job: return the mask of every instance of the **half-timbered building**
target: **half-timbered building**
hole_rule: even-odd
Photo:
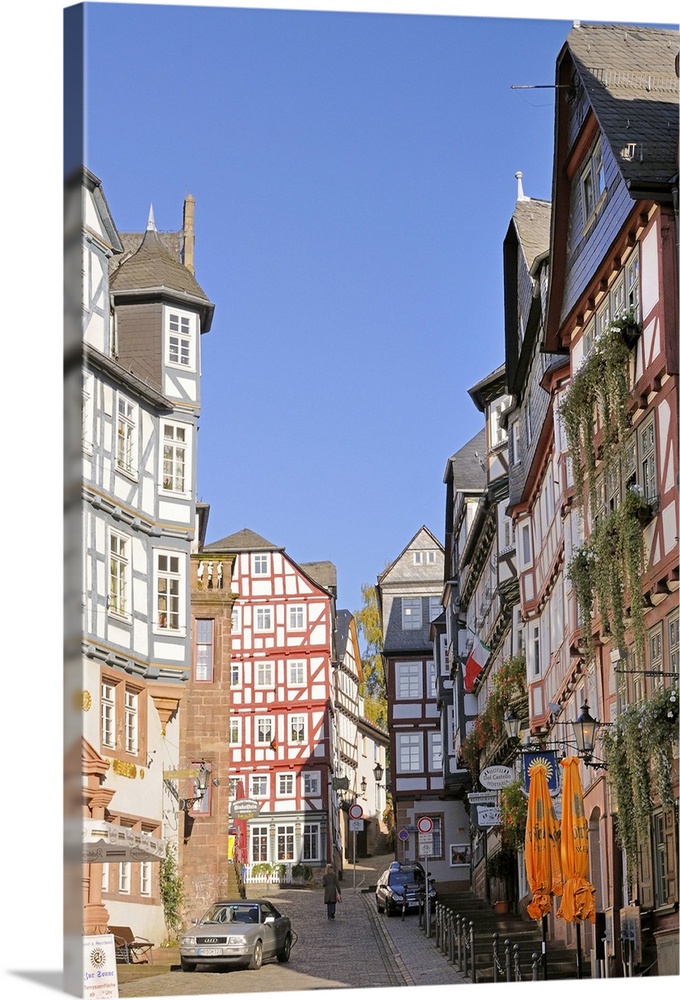
[[[220,553],[232,552],[235,556],[231,586],[234,593],[231,633],[229,742],[231,787],[240,795],[257,803],[257,813],[247,820],[247,841],[240,846],[247,877],[256,865],[306,865],[312,868],[331,862],[342,868],[342,850],[338,793],[332,781],[337,764],[334,711],[335,619],[336,573],[331,562],[297,564],[280,548],[247,528],[203,547],[204,562]]]
[[[461,851],[467,860],[469,833],[464,803],[453,799],[445,790],[439,690],[430,625],[442,612],[444,562],[442,545],[424,525],[378,578],[376,590],[383,634],[382,654],[386,678],[390,740],[390,777],[396,829],[407,834],[398,845],[399,860],[417,860],[421,855],[416,829],[419,817],[429,817],[432,821],[432,853],[428,855],[429,868],[441,888],[467,886],[469,879],[469,865],[459,862]]]
[[[82,223],[83,364],[82,369],[82,663],[83,809],[88,831],[100,842],[91,846],[84,872],[86,933],[104,933],[110,924],[129,927],[158,945],[167,937],[159,881],[159,861],[176,841],[176,804],[164,781],[165,771],[179,767],[178,712],[190,663],[189,558],[195,523],[196,424],[200,406],[200,339],[210,326],[214,309],[195,279],[186,236],[187,206],[179,256],[166,247],[150,215],[146,232],[126,244],[114,226],[99,179],[84,169]]]

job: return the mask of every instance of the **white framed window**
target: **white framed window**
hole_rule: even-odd
[[[230,664],[230,685],[233,689],[241,686],[241,665],[239,661],[233,658],[232,657]]]
[[[641,484],[645,497],[649,500],[657,499],[656,462],[654,420],[653,414],[651,418],[639,431],[640,453],[640,464]]]
[[[591,155],[587,161],[581,174],[581,192],[584,226],[588,223],[597,208],[601,198],[605,192],[606,186],[601,142],[599,138]]]
[[[521,550],[522,556],[522,566],[525,568],[531,565],[532,561],[532,551],[530,525],[525,523],[521,528],[521,538],[522,546]]]
[[[145,861],[140,863],[140,894],[147,897],[151,896],[152,886],[152,875],[151,862]]]
[[[663,671],[663,653],[662,630],[662,626],[659,625],[649,632],[649,669],[653,671]]]
[[[277,796],[281,798],[287,798],[294,797],[295,791],[295,777],[294,772],[286,772],[277,774]]]
[[[443,752],[442,735],[441,731],[432,731],[429,735],[429,765],[430,771],[438,774],[442,772],[443,764]]]
[[[640,302],[639,293],[639,253],[637,248],[625,264],[625,279],[626,309],[633,309],[638,320],[640,320],[640,313],[639,306]]]
[[[255,717],[255,743],[260,746],[264,745],[268,745],[274,740],[274,719],[270,716]]]
[[[427,565],[433,565],[437,563],[437,557],[438,553],[434,550],[427,550]]]
[[[195,655],[195,666],[194,677],[197,682],[212,681],[213,675],[214,619],[197,619],[195,625],[196,632]]]
[[[188,490],[190,485],[187,476],[190,469],[189,454],[190,428],[186,425],[163,422],[163,445],[161,486],[164,491],[185,494]]]
[[[266,798],[269,794],[269,775],[265,774],[252,774],[250,780],[250,794],[255,798]]]
[[[304,796],[313,796],[315,797],[320,795],[320,771],[302,771],[303,793]]]
[[[269,689],[274,687],[274,663],[267,661],[259,661],[255,663],[255,688],[267,688]]]
[[[119,862],[119,880],[118,891],[122,894],[130,894],[131,876],[131,862],[127,861]]]
[[[177,554],[156,552],[156,630],[179,632],[183,625],[182,614],[182,593],[183,579],[182,575],[183,557]]]
[[[255,612],[254,632],[271,632],[273,627],[272,607],[265,605],[256,607]]]
[[[443,611],[443,607],[440,602],[438,598],[434,598],[430,597],[429,600],[429,621],[431,622],[435,620]]]
[[[102,893],[108,893],[110,884],[110,866],[108,862],[103,862],[101,865],[101,889]]]
[[[301,687],[305,685],[306,679],[306,666],[305,661],[289,661],[287,666],[288,674],[288,685],[291,687]]]
[[[291,715],[289,718],[289,742],[293,744],[302,744],[306,742],[306,715]]]
[[[93,391],[94,379],[92,374],[88,372],[82,372],[82,394],[81,425],[82,447],[85,452],[91,453],[93,446],[94,433],[93,432]]]
[[[167,349],[166,360],[168,365],[189,370],[195,370],[196,365],[195,358],[194,317],[190,315],[168,309],[167,316]]]
[[[269,557],[268,553],[255,553],[252,557],[252,575],[268,575],[269,571]]]
[[[295,860],[294,835],[294,824],[286,824],[284,825],[277,825],[276,830],[277,861],[282,862]]]
[[[316,823],[304,823],[302,833],[302,861],[317,861],[321,860],[321,843],[320,824]]]
[[[232,607],[231,620],[231,629],[232,633],[239,634],[241,631],[241,610],[240,606],[235,605]]]
[[[419,630],[422,626],[422,603],[420,598],[402,598],[402,630]]]
[[[268,828],[264,825],[257,825],[250,828],[251,836],[251,847],[250,856],[253,862],[264,862],[268,861]]]
[[[417,566],[422,565],[424,561],[424,552],[417,550],[413,552],[413,564]]]
[[[397,769],[397,773],[402,773],[419,772],[423,771],[423,748],[422,733],[398,733],[396,737]]]
[[[137,755],[139,748],[139,693],[126,687],[124,698],[125,726],[125,747],[126,753],[133,755]]]
[[[231,714],[229,722],[229,741],[230,745],[240,745],[242,740],[242,720],[240,716],[232,715]]]
[[[395,695],[398,700],[410,700],[422,698],[422,666],[420,662],[413,662],[406,661],[395,663]]]
[[[109,530],[109,581],[108,608],[109,614],[129,619],[128,594],[129,564],[130,541],[128,537],[117,532]]]
[[[520,424],[519,420],[515,420],[511,427],[511,459],[513,466],[519,464],[520,460]]]
[[[288,605],[288,629],[292,631],[304,630],[306,626],[306,609],[304,605]]]
[[[436,699],[437,695],[437,678],[436,667],[434,661],[427,661],[427,697],[430,699]]]
[[[540,625],[536,623],[530,626],[529,641],[527,652],[531,674],[535,677],[540,675],[541,670],[540,655]]]
[[[137,432],[138,406],[119,393],[117,407],[116,440],[116,466],[118,470],[123,472],[130,476],[134,476],[136,472],[137,452]]]
[[[104,679],[101,688],[101,738],[102,746],[108,748],[115,748],[116,742],[115,736],[116,728],[116,685]]]

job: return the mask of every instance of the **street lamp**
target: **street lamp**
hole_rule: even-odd
[[[365,796],[367,788],[367,781],[366,776],[362,777],[360,785],[361,789],[362,796],[366,797]]]
[[[577,720],[572,723],[576,743],[579,755],[586,765],[595,769],[607,768],[606,763],[592,760],[597,733],[601,723],[590,715],[588,703],[584,702],[581,708],[581,714]]]
[[[383,777],[384,771],[381,765],[377,763],[374,768],[373,771],[376,783],[380,783]]]
[[[509,739],[514,741],[518,741],[521,727],[521,720],[511,707],[506,714],[503,721],[506,733]]]

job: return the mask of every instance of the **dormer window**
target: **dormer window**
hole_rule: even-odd
[[[174,311],[167,311],[167,343],[166,360],[169,365],[190,370],[195,370],[193,320],[191,315]]]
[[[583,225],[587,225],[594,214],[606,189],[604,166],[602,155],[601,140],[597,141],[591,156],[586,163],[581,176],[581,191],[583,214]]]

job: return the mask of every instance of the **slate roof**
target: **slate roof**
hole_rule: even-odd
[[[479,410],[483,413],[486,405],[505,393],[505,363],[502,364],[468,390],[469,395]]]
[[[551,202],[535,199],[517,200],[513,217],[519,240],[529,271],[531,271],[538,258],[542,257],[549,249],[550,244]]]
[[[205,333],[209,329],[214,307],[205,294],[189,269],[177,259],[166,247],[155,229],[149,228],[146,232],[138,249],[123,259],[112,269],[110,277],[110,289],[114,294],[129,293],[138,293],[146,291],[176,293],[200,305],[204,316],[203,328]]]
[[[214,550],[236,552],[267,551],[285,551],[283,547],[275,545],[249,529],[245,528],[217,541],[210,543],[204,547],[203,551],[209,551]]]
[[[611,146],[624,179],[630,188],[645,183],[666,183],[678,173],[678,79],[675,66],[679,47],[678,32],[674,30],[623,25],[584,24],[576,22],[567,39],[566,46],[571,54],[600,126]]]
[[[452,464],[453,478],[453,487],[457,490],[484,490],[487,485],[487,475],[485,470],[486,458],[486,429],[482,428],[479,432],[450,458],[447,467]]]
[[[316,583],[326,590],[337,589],[337,571],[335,565],[329,561],[322,561],[320,562],[302,563],[298,564],[299,568],[304,572]]]
[[[346,651],[349,634],[349,628],[351,620],[351,613],[347,610],[338,610],[336,617],[336,644],[338,661],[342,661]]]

